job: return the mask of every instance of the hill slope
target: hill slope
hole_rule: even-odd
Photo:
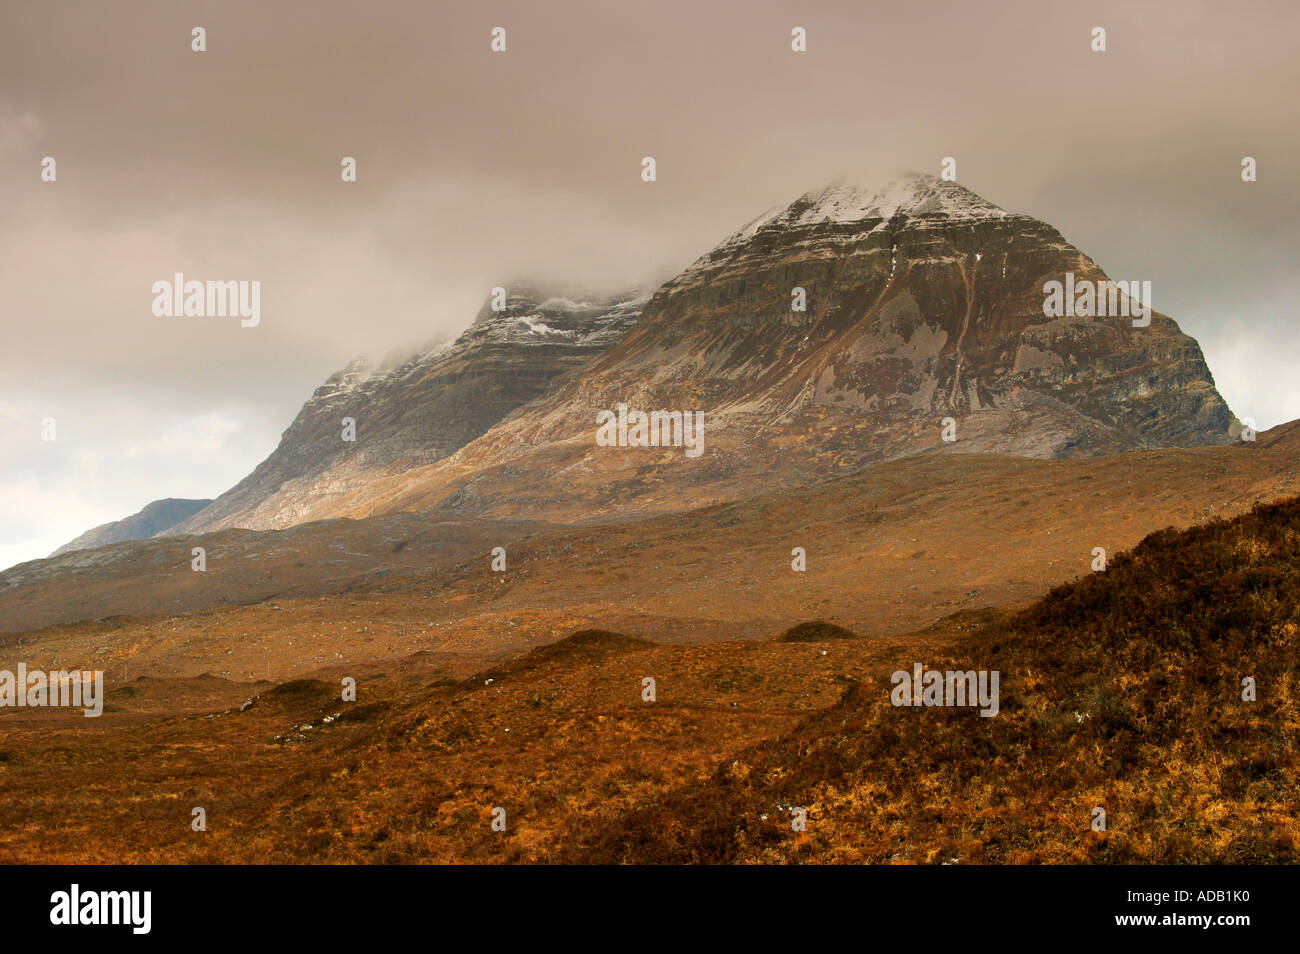
[[[927,669],[1000,671],[1000,712],[984,719],[973,708],[893,706],[890,680],[879,674],[849,687],[837,704],[805,721],[782,739],[735,754],[705,782],[689,784],[597,832],[574,857],[597,862],[711,861],[1260,863],[1300,861],[1300,791],[1296,787],[1300,714],[1300,498],[1183,531],[1161,531],[1111,562],[1107,570],[1057,588],[1033,607],[1008,620],[992,622],[950,654],[918,659]],[[807,832],[791,832],[789,806],[808,808]],[[1106,811],[1106,831],[1091,830],[1095,807]],[[1254,680],[1257,701],[1243,700],[1243,678]]]

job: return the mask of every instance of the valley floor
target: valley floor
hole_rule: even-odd
[[[419,653],[352,673],[359,683],[357,702],[341,702],[341,670],[327,668],[286,683],[246,682],[211,676],[174,679],[139,676],[117,685],[98,720],[60,710],[0,709],[0,859],[7,863],[542,862],[571,857],[588,834],[681,785],[704,781],[729,757],[782,735],[811,713],[833,704],[848,686],[866,677],[883,678],[916,656],[937,653],[961,633],[959,620],[928,632],[890,639],[843,639],[804,643],[741,641],[696,646],[659,644],[594,630],[493,666],[470,655]],[[492,810],[506,809],[506,832],[491,831]],[[191,830],[194,808],[204,808],[207,831]],[[642,701],[644,678],[655,679],[656,701]]]

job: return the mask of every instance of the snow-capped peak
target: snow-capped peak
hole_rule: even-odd
[[[1008,213],[961,185],[928,174],[906,173],[880,189],[868,189],[839,180],[824,188],[807,193],[787,206],[770,209],[730,235],[689,267],[684,274],[692,274],[745,246],[758,235],[769,231],[863,222],[863,228],[872,231],[885,228],[900,215],[906,218],[942,217],[959,220],[1002,218]]]
[[[828,223],[835,224],[876,221],[879,228],[899,214],[909,217],[940,215],[956,218],[981,218],[1006,215],[1004,211],[963,186],[931,175],[909,172],[880,189],[869,189],[839,180],[824,188],[806,193],[788,206],[769,209],[723,241],[722,247],[745,242],[766,227],[795,227]]]
[[[840,223],[877,219],[887,222],[899,214],[911,217],[930,215],[944,215],[952,217],[985,217],[999,215],[1000,209],[959,184],[930,175],[911,173],[892,181],[882,189],[874,190],[840,182],[806,194],[773,219],[784,225],[803,225],[823,222]]]

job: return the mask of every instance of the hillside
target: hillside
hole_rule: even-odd
[[[1297,784],[1300,689],[1294,676],[1300,657],[1300,498],[1186,530],[1154,533],[1100,572],[1057,588],[1014,618],[992,621],[945,655],[918,657],[928,669],[1000,671],[1001,710],[989,719],[968,708],[893,706],[890,680],[881,673],[851,685],[837,704],[807,719],[780,740],[737,752],[704,782],[692,783],[617,820],[568,856],[588,862],[678,862],[1185,863],[1272,863],[1300,861],[1300,793]],[[784,806],[808,807],[808,832],[792,836]],[[1106,831],[1089,829],[1095,806],[1106,811]],[[1254,679],[1257,700],[1243,701],[1242,680]]]

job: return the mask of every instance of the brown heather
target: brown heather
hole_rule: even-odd
[[[103,719],[32,709],[0,711],[0,859],[9,862],[812,862],[1032,863],[1039,862],[1295,862],[1297,829],[1295,677],[1300,501],[1290,500],[1181,532],[1155,532],[1100,574],[1084,576],[1017,614],[967,609],[912,635],[791,642],[770,639],[670,645],[592,629],[487,667],[475,653],[421,652],[358,670],[359,701],[340,703],[335,669],[272,686],[215,678],[137,678],[111,692]],[[890,673],[916,660],[931,668],[987,668],[1001,671],[1001,714],[982,719],[972,709],[894,708],[889,703]],[[789,830],[791,806],[808,808],[808,832]],[[1258,702],[1242,702],[1239,681],[1249,674],[1258,682]],[[1093,806],[1107,809],[1109,832],[1089,831]],[[641,678],[657,678],[658,702],[640,702]],[[209,831],[189,830],[193,806],[207,809]],[[507,833],[489,830],[495,805],[508,811]]]
[[[1188,530],[1155,532],[1101,573],[1056,588],[1038,604],[1014,617],[988,624],[951,656],[924,660],[928,668],[1001,671],[1001,714],[983,719],[972,709],[896,708],[888,703],[889,681],[878,674],[850,687],[837,704],[807,719],[782,739],[735,754],[704,783],[684,787],[600,832],[572,857],[595,861],[1063,863],[1235,863],[1296,862],[1300,809],[1296,746],[1300,721],[1296,677],[1300,607],[1300,498]],[[793,804],[810,809],[807,834],[792,834],[786,809]],[[1093,806],[1107,810],[1108,832],[1089,830]],[[1256,679],[1258,702],[1242,701],[1241,679]]]

